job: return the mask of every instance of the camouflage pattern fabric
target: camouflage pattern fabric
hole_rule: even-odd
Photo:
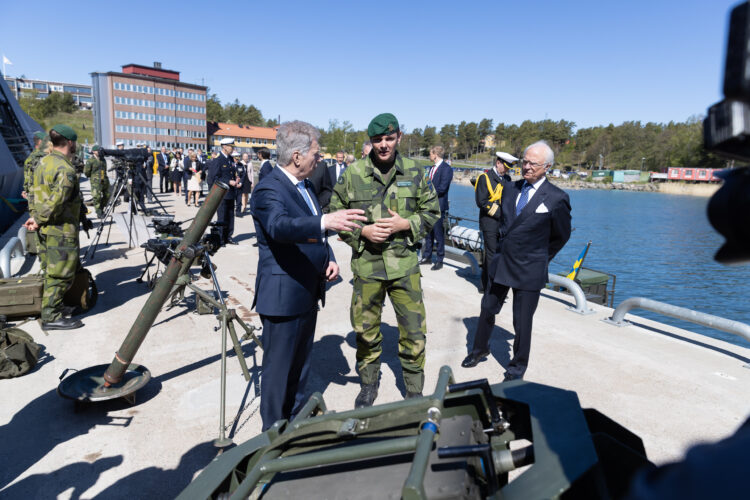
[[[107,174],[106,162],[97,158],[93,154],[87,161],[84,170],[84,174],[90,179],[93,203],[98,217],[101,218],[104,210],[109,202],[110,192],[110,183]]]
[[[420,274],[418,272],[393,280],[381,280],[355,276],[353,282],[353,290],[351,310],[351,321],[356,334],[357,350],[356,355],[357,367],[362,383],[367,384],[377,383],[380,370],[380,359],[383,338],[380,328],[380,321],[385,294],[389,295],[397,317],[399,332],[399,348],[398,353],[407,390],[411,392],[421,392],[424,384],[426,318],[420,281]]]
[[[62,299],[74,276],[79,264],[79,225],[82,214],[82,206],[78,183],[78,178],[73,166],[66,157],[57,151],[53,151],[42,160],[35,171],[33,188],[34,198],[33,211],[36,221],[39,225],[40,260],[45,271],[42,305],[42,322],[51,322],[60,318],[62,310]]]
[[[330,212],[347,208],[359,208],[364,210],[369,224],[380,218],[390,217],[389,207],[410,222],[410,230],[392,235],[386,242],[379,244],[373,243],[361,236],[361,230],[339,233],[340,237],[353,248],[351,267],[355,276],[364,276],[369,278],[394,280],[418,271],[417,246],[441,216],[435,189],[424,174],[424,170],[412,161],[397,154],[394,166],[385,176],[374,166],[370,157],[355,162],[346,169],[339,179],[334,189],[330,205]]]
[[[357,367],[363,384],[377,383],[379,373],[382,336],[380,329],[382,306],[386,293],[390,296],[399,324],[399,353],[406,387],[409,392],[421,392],[424,380],[425,339],[426,325],[417,254],[418,244],[440,217],[437,195],[432,185],[414,161],[402,157],[397,153],[393,169],[384,174],[374,166],[370,157],[355,162],[346,169],[335,186],[330,206],[331,211],[349,208],[364,209],[369,224],[380,218],[390,217],[389,208],[409,221],[410,229],[390,236],[384,243],[373,243],[361,236],[361,230],[339,233],[342,239],[353,248],[351,266],[354,275],[351,314],[352,325],[357,336]]]
[[[24,180],[23,189],[27,194],[28,206],[31,207],[33,200],[33,195],[32,191],[34,175],[36,168],[42,159],[48,153],[41,147],[39,147],[30,154],[24,162]]]

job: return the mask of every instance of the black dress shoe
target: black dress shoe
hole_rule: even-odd
[[[421,265],[431,264],[432,262],[431,258],[424,258],[420,260],[419,263]]]
[[[522,377],[518,375],[506,372],[503,380],[505,382],[509,381],[518,380],[522,379]]]
[[[470,353],[462,362],[461,366],[465,368],[470,368],[475,366],[491,353],[488,352],[490,351],[487,351],[477,354]]]
[[[42,322],[42,330],[65,330],[76,329],[82,327],[83,323],[79,320],[69,318],[62,317],[58,319],[50,322]]]
[[[234,240],[230,238],[228,240],[227,238],[226,244],[237,245],[239,244]]]
[[[355,408],[360,408],[370,406],[374,403],[378,393],[378,383],[371,384],[365,384],[361,385],[361,390],[356,399],[355,400]]]
[[[434,271],[439,270],[443,267],[443,262],[436,262],[430,269]]]

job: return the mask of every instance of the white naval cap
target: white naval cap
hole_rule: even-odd
[[[117,141],[115,144],[116,148],[118,146],[124,146],[124,141]]]
[[[231,156],[235,157],[239,157],[240,155],[240,153],[236,151],[234,151]]]
[[[498,151],[497,153],[496,151],[496,156],[500,159],[508,163],[515,163],[519,161],[518,158],[517,158],[510,154],[505,152],[502,152]]]
[[[233,145],[235,141],[231,138],[224,138],[220,140],[220,145]]]

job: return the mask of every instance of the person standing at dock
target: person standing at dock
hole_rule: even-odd
[[[422,395],[424,379],[426,320],[417,254],[417,244],[428,233],[440,216],[437,194],[421,168],[413,161],[400,155],[397,150],[402,134],[396,117],[388,112],[374,117],[367,129],[373,148],[369,155],[347,167],[337,181],[331,201],[331,211],[346,209],[364,209],[369,223],[360,228],[338,234],[352,249],[353,295],[350,315],[357,342],[356,358],[362,388],[354,403],[357,408],[372,405],[377,397],[383,336],[380,330],[381,316],[386,293],[390,296],[399,324],[399,354],[406,391],[406,399]]]
[[[571,231],[571,208],[568,194],[546,180],[546,173],[554,162],[554,153],[546,142],[540,141],[526,147],[522,162],[522,174],[524,179],[505,185],[501,203],[502,217],[498,250],[489,269],[490,282],[485,290],[481,303],[481,312],[471,352],[462,363],[463,368],[473,367],[489,354],[489,338],[495,323],[495,317],[500,311],[509,290],[513,288],[513,322],[515,335],[513,347],[513,357],[506,369],[504,380],[521,379],[527,368],[530,349],[533,316],[538,304],[541,289],[545,287],[548,280],[548,264],[569,239]]]
[[[508,171],[512,165],[518,162],[518,158],[504,152],[496,152],[495,167],[480,175],[477,179],[475,185],[475,201],[479,211],[479,224],[483,237],[484,246],[481,281],[483,293],[487,287],[489,266],[496,253],[498,242],[498,234],[502,212],[500,207],[504,183],[512,182]]]
[[[453,176],[452,168],[443,160],[444,154],[444,150],[442,146],[435,146],[431,148],[429,155],[433,165],[428,174],[431,182],[437,194],[441,213],[440,219],[435,224],[426,237],[421,264],[430,264],[432,259],[433,239],[435,244],[436,254],[436,261],[430,270],[438,270],[442,268],[445,251],[444,219],[449,207],[448,194]]]

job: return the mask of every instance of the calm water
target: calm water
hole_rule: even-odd
[[[723,238],[710,227],[706,214],[708,198],[650,193],[596,190],[567,191],[571,199],[573,232],[569,241],[550,265],[550,272],[568,271],[587,241],[593,241],[583,266],[615,274],[617,278],[614,306],[631,297],[640,296],[750,324],[750,265],[727,267],[714,262],[713,255],[723,243]],[[458,216],[478,219],[472,186],[453,184],[449,193],[451,213]],[[733,335],[638,309],[634,314],[749,347],[750,343]]]

